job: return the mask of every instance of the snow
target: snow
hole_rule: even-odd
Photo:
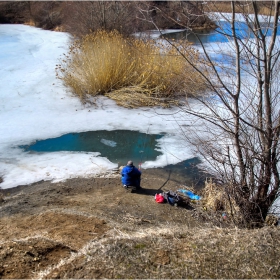
[[[0,163],[0,175],[3,179],[0,188],[8,188],[28,184],[41,180],[50,180],[55,182],[79,176],[88,177],[107,173],[118,166],[96,153],[73,152],[27,153],[17,146],[30,144],[36,140],[46,139],[60,136],[66,133],[103,130],[133,130],[146,133],[149,128],[149,133],[154,134],[165,132],[165,136],[159,140],[158,149],[164,154],[155,160],[143,163],[142,168],[158,167],[176,163],[194,157],[180,135],[176,120],[175,109],[127,109],[119,107],[112,101],[103,97],[99,98],[97,107],[83,105],[63,84],[61,80],[56,79],[55,68],[63,53],[67,53],[70,37],[67,33],[48,31],[25,25],[0,25]],[[108,145],[116,144],[104,139],[104,143]]]

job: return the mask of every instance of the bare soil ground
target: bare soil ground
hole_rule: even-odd
[[[34,278],[32,279],[76,278],[280,278],[280,240],[279,227],[267,227],[257,230],[240,230],[233,227],[219,216],[214,218],[198,204],[191,203],[183,207],[173,207],[168,204],[157,204],[154,200],[154,194],[159,191],[176,190],[181,185],[180,178],[172,177],[163,170],[149,170],[143,172],[142,181],[143,191],[137,193],[128,191],[122,188],[119,176],[109,178],[73,179],[58,183],[42,182],[1,191],[4,197],[0,204],[0,278],[10,279]]]

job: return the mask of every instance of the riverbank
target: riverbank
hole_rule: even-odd
[[[139,193],[126,192],[121,186],[119,174],[109,178],[71,179],[64,182],[52,183],[43,181],[26,186],[3,190],[4,200],[0,203],[1,210],[0,225],[1,229],[0,258],[0,277],[5,279],[18,278],[174,278],[279,278],[280,274],[278,262],[280,255],[280,236],[278,227],[267,227],[257,230],[239,230],[232,227],[223,218],[211,219],[211,215],[202,210],[201,205],[192,203],[184,208],[155,203],[153,196],[158,191],[176,190],[181,183],[180,178],[172,177],[166,170],[151,170],[144,171],[142,181],[143,191]]]

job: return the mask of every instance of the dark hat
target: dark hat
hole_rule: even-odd
[[[132,161],[128,161],[127,166],[133,166],[133,162]]]

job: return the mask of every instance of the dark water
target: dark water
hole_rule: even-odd
[[[194,44],[200,44],[200,39],[202,43],[219,42],[225,42],[229,41],[225,38],[227,37],[222,36],[219,34],[214,30],[201,30],[194,32],[190,32],[192,31],[184,30],[186,31],[181,31],[169,33],[161,35],[161,38],[171,39],[178,40],[186,40]]]
[[[162,153],[156,150],[157,144],[157,140],[161,138],[165,134],[147,134],[134,131],[122,130],[109,131],[103,130],[101,131],[92,131],[77,133],[71,133],[60,136],[60,137],[37,141],[29,145],[21,146],[25,151],[40,152],[74,151],[89,152],[99,152],[102,157],[106,157],[112,162],[121,165],[126,164],[128,160],[133,160],[138,166],[138,164],[148,160],[155,160],[157,156],[161,155]]]
[[[205,179],[205,178],[210,176],[200,170],[197,165],[201,163],[201,162],[198,157],[195,157],[190,159],[186,160],[174,165],[168,165],[163,168],[162,169],[167,173],[170,180],[176,181],[179,185],[182,184],[188,186],[192,186],[196,188],[196,189],[200,189],[204,187]]]
[[[232,35],[231,24],[228,22],[222,21],[216,23],[218,27],[214,30],[200,30],[193,32],[188,30],[177,32],[165,34],[160,37],[165,38],[179,40],[187,40],[195,44],[200,44],[200,40],[203,44],[207,43],[220,42],[220,43],[227,42],[232,39]],[[235,22],[235,28],[236,36],[240,39],[251,38],[255,37],[250,27],[244,22]],[[266,23],[261,23],[261,31],[268,36],[271,36],[273,31],[272,28],[272,24]],[[280,29],[277,30],[277,35],[280,35]]]

